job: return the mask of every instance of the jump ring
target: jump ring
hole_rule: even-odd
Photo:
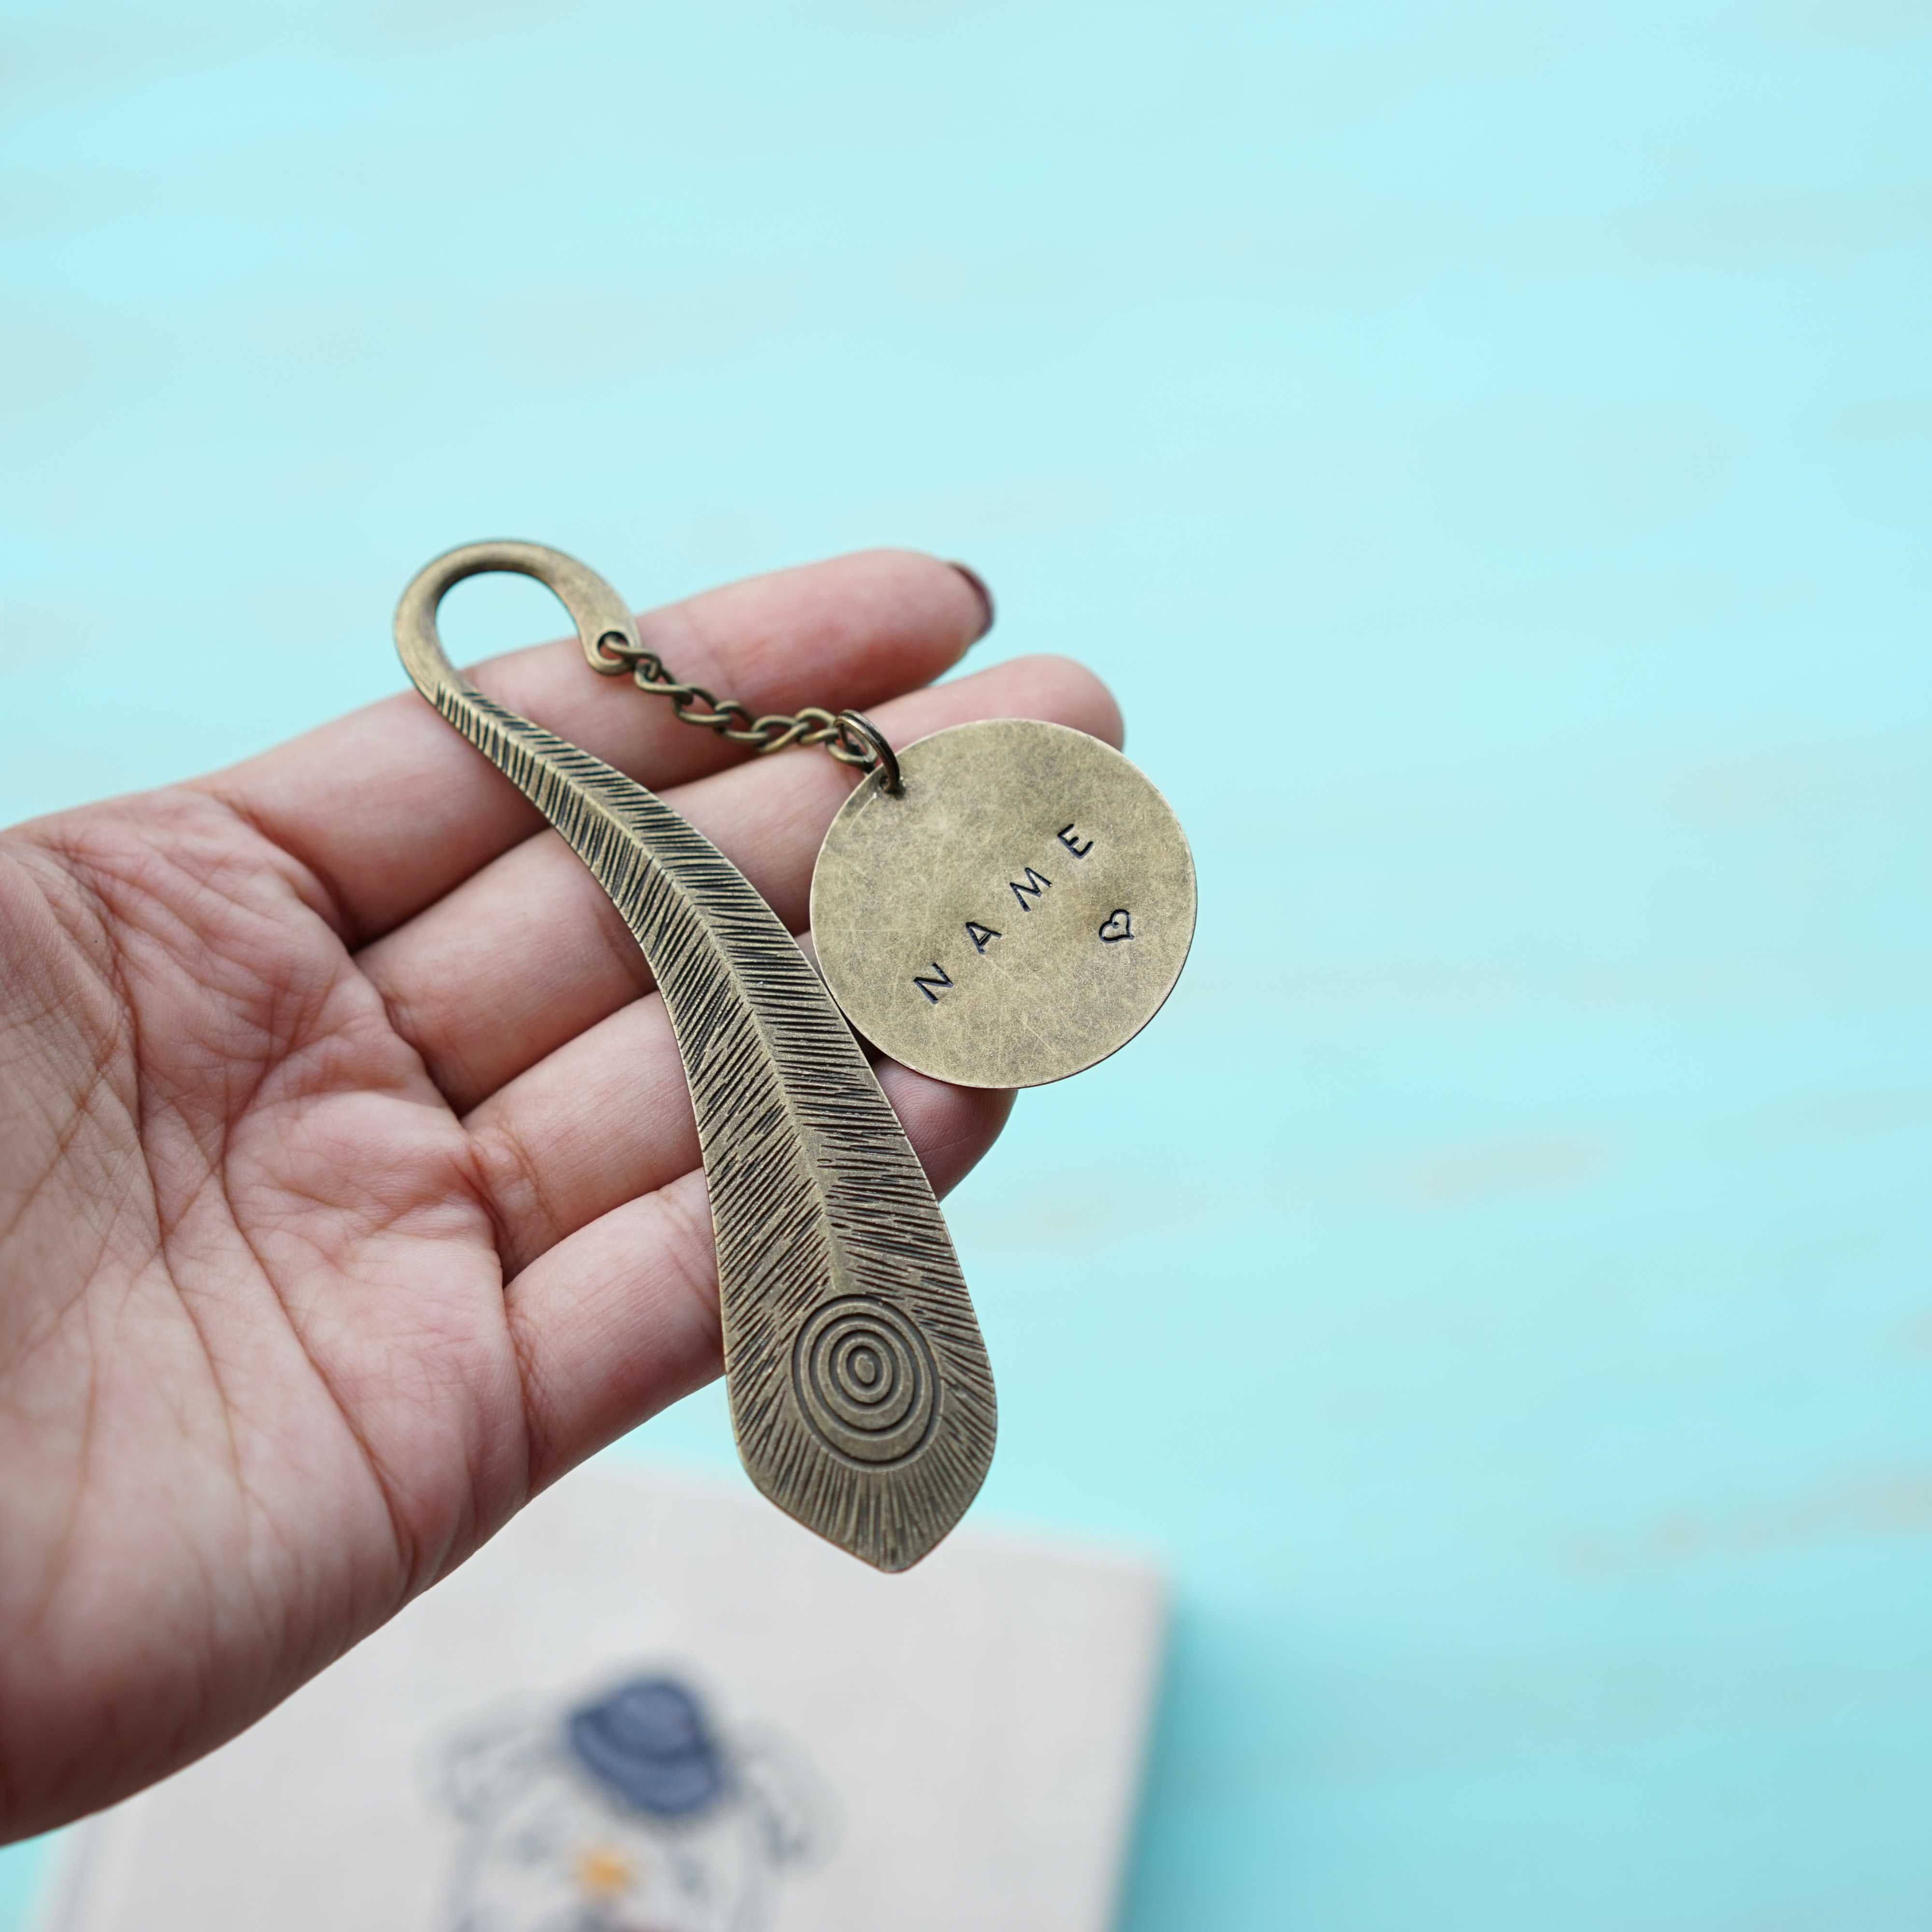
[[[870,719],[856,710],[847,710],[838,713],[841,741],[848,744],[854,736],[874,754],[874,768],[880,772],[882,790],[889,796],[901,795],[902,786],[898,761],[889,742]]]
[[[594,667],[606,674],[617,674],[632,668],[648,653],[633,644],[620,631],[606,630],[596,638],[595,646],[598,661]]]

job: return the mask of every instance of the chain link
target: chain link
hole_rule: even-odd
[[[710,730],[729,742],[752,746],[759,755],[796,746],[824,746],[832,757],[848,766],[870,772],[883,763],[878,749],[844,716],[814,706],[802,707],[797,713],[754,715],[742,701],[718,698],[706,688],[676,680],[653,650],[634,647],[620,634],[612,631],[598,640],[599,652],[608,658],[626,664],[638,688],[650,694],[668,698],[679,720]]]

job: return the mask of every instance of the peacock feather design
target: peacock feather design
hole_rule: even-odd
[[[994,1447],[995,1403],[990,1366],[948,1232],[926,1174],[845,1021],[785,927],[741,874],[704,838],[641,784],[482,694],[457,672],[440,646],[434,619],[442,596],[464,578],[495,569],[520,572],[547,584],[565,604],[594,664],[605,635],[638,645],[632,615],[612,587],[575,560],[536,544],[494,542],[460,548],[430,563],[406,591],[395,617],[398,650],[418,690],[531,800],[597,878],[644,952],[672,1021],[697,1120],[712,1216],[730,1407],[740,1454],[764,1495],[809,1528],[883,1570],[904,1570],[928,1552],[958,1521],[982,1483]]]

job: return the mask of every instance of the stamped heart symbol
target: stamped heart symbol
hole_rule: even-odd
[[[1098,929],[1098,936],[1103,943],[1111,944],[1133,938],[1129,910],[1125,908],[1116,908]]]

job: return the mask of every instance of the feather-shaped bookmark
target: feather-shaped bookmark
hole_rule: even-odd
[[[989,1364],[956,1256],[929,1182],[844,1019],[782,923],[724,855],[642,785],[481,694],[454,670],[440,644],[435,620],[440,600],[458,580],[491,570],[522,573],[545,584],[568,609],[592,666],[622,668],[644,656],[628,608],[603,579],[562,554],[531,543],[490,542],[455,549],[427,566],[404,592],[394,623],[398,652],[421,693],[531,800],[590,869],[640,945],[671,1017],[695,1112],[712,1214],[730,1405],[739,1449],[753,1481],[772,1501],[813,1531],[882,1570],[902,1570],[927,1553],[956,1523],[980,1487],[994,1449],[996,1406]]]

